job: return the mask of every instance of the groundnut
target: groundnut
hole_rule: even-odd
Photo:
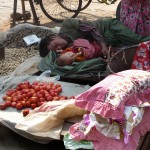
[[[18,66],[19,65],[26,60],[26,59],[36,55],[39,55],[38,51],[33,49],[27,50],[30,48],[26,49],[28,48],[7,48],[6,46],[5,53],[5,59],[3,60],[1,60],[0,67],[1,68],[0,73],[2,75],[8,75],[14,71]],[[12,42],[14,42],[13,40]]]

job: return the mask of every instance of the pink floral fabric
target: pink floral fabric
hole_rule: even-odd
[[[130,29],[136,33],[141,35],[146,36],[150,35],[150,1],[144,0],[121,0],[121,4],[120,17],[120,21],[124,23],[123,24],[130,28]]]
[[[107,102],[116,107],[120,107],[119,106],[121,102],[122,101],[128,97],[129,97],[133,94],[141,92],[149,88],[150,88],[150,73],[138,71],[136,71],[136,74],[132,74],[127,76],[127,77],[117,80],[114,84],[109,87],[108,86],[107,93],[107,97],[105,98],[105,102]]]
[[[131,68],[134,69],[139,69],[143,70],[150,71],[150,41],[146,42],[144,42],[140,43],[135,55],[133,60]]]
[[[141,70],[131,69],[132,70],[128,70],[120,72],[116,74],[110,75],[106,78],[97,84],[95,85],[85,92],[78,95],[75,99],[75,103],[77,106],[89,111],[100,115],[105,118],[119,119],[124,117],[123,116],[125,106],[137,106],[145,102],[149,102],[150,100],[150,95],[149,97],[150,89],[150,72],[145,71]]]

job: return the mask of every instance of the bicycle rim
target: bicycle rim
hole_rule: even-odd
[[[57,0],[58,4],[63,8],[68,11],[73,12],[74,12],[80,9],[78,9],[79,5],[79,0],[72,0],[74,1],[66,0]],[[82,4],[82,0],[81,1],[81,6]],[[70,8],[70,6],[71,6],[71,7]],[[80,6],[80,8],[81,8],[81,7]]]
[[[75,18],[79,13],[81,8],[82,2],[82,0],[79,0],[75,1],[79,3],[76,3],[76,6],[72,5],[72,3],[70,3],[70,0],[65,0],[66,2],[68,1],[68,6],[69,8],[76,7],[76,11],[72,11],[72,12],[65,9],[59,4],[58,3],[57,1],[65,1],[63,0],[40,0],[40,2],[39,3],[41,8],[43,12],[47,17],[53,21],[60,23],[63,22],[64,19],[69,18]]]
[[[58,4],[64,8],[64,9],[69,11],[72,12],[78,11],[77,10],[78,6],[77,8],[79,2],[77,1],[79,0],[71,0],[73,1],[69,0],[71,1],[61,0],[57,0]],[[92,1],[93,0],[82,0],[82,6],[80,10],[81,11],[85,9],[89,6]],[[69,7],[72,6],[74,7]]]
[[[92,1],[93,0],[82,0],[82,4],[81,11],[85,9],[89,6]]]

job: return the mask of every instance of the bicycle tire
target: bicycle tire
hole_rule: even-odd
[[[100,3],[104,3],[100,0],[96,0]]]
[[[61,0],[57,0],[57,3],[63,8],[68,11],[73,12],[77,11],[78,10],[74,8],[78,8],[79,3],[78,0],[71,1]],[[68,7],[71,6],[67,4],[69,3],[74,7],[72,8]],[[82,5],[82,0],[81,1],[81,7]]]
[[[70,9],[70,7],[68,7],[68,2],[67,4],[65,0],[57,0],[58,4],[64,8],[66,10],[71,11],[69,12],[74,12],[77,10],[75,9]],[[82,0],[82,6],[80,10],[81,11],[85,9],[89,6],[92,1],[93,0]],[[69,1],[69,3],[75,3],[73,5],[75,6],[76,5],[75,2],[77,1],[73,0],[75,1]],[[77,8],[76,6],[75,8]]]
[[[117,0],[109,0],[109,2],[106,1],[105,3],[103,0],[96,0],[100,3],[110,4],[114,4]]]
[[[77,6],[76,11],[72,11],[72,12],[65,9],[60,5],[59,5],[57,1],[59,0],[39,0],[39,2],[41,9],[45,15],[47,17],[53,21],[58,23],[62,23],[64,19],[69,18],[73,18],[77,17],[77,16],[79,13],[81,9],[82,4],[82,0],[78,0],[78,6],[77,4],[76,8]],[[67,0],[69,1],[71,0]]]
[[[119,3],[116,10],[116,17],[119,21],[120,19],[120,12],[121,2],[119,2]]]
[[[85,9],[91,4],[92,0],[85,0],[83,2],[82,0],[82,4],[81,11],[83,11]],[[86,1],[88,2],[86,3],[85,1]]]
[[[108,2],[109,1],[97,0],[97,1],[102,4],[103,4],[103,3],[108,5],[112,3],[110,1]]]

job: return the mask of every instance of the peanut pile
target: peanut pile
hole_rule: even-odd
[[[7,37],[3,44],[5,45],[5,59],[0,61],[0,75],[8,75],[14,71],[17,67],[19,65],[25,61],[28,58],[35,56],[39,56],[38,45],[34,45],[29,47],[30,46],[27,46],[23,39],[23,37],[34,34],[41,38],[42,38],[50,34],[52,34],[52,32],[49,28],[45,28],[38,26],[25,25],[21,27],[16,28],[18,27],[13,28],[8,32]]]
[[[1,77],[3,75],[8,75],[12,73],[17,67],[19,65],[24,62],[27,58],[31,58],[30,57],[39,55],[39,54],[38,50],[36,50],[32,48],[28,49],[29,48],[25,48],[21,47],[23,48],[5,48],[5,59],[1,60],[0,63],[0,73]]]

